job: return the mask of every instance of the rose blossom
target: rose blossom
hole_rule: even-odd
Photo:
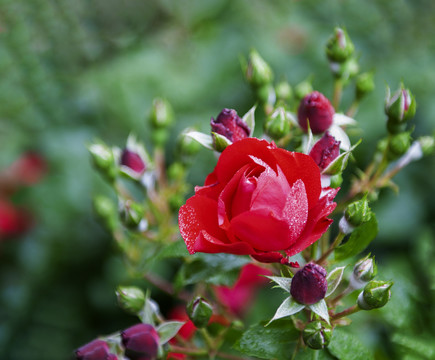
[[[200,252],[213,253],[228,253],[242,255],[252,255],[261,262],[262,255],[269,259],[273,254],[278,260],[283,257],[277,251],[284,250],[288,256],[298,253],[316,241],[327,229],[332,221],[326,218],[336,206],[332,201],[338,189],[321,188],[321,177],[319,168],[310,156],[277,148],[275,144],[254,138],[247,138],[230,145],[223,151],[213,172],[207,176],[204,186],[196,187],[194,196],[187,200],[186,204],[181,207],[179,214],[179,223],[180,231],[190,253]]]

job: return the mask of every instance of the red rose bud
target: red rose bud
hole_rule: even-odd
[[[235,142],[245,138],[249,137],[250,130],[246,123],[240,118],[235,110],[224,108],[221,112],[216,119],[212,118],[210,123],[212,132],[216,133],[225,137],[232,142]]]
[[[350,58],[354,51],[354,46],[347,33],[344,29],[337,27],[334,32],[332,36],[328,41],[326,48],[326,53],[329,60],[333,62],[337,62],[341,63],[344,62]]]
[[[391,297],[391,287],[393,286],[393,282],[378,281],[372,280],[365,286],[364,290],[360,294],[358,298],[357,303],[360,308],[364,310],[369,310],[376,309],[382,307],[387,304],[387,303]]]
[[[111,353],[108,345],[105,341],[97,339],[83,346],[76,350],[75,354],[77,360],[117,360],[117,356]]]
[[[319,167],[322,170],[328,167],[328,166],[333,160],[339,156],[339,149],[340,141],[338,141],[332,136],[327,131],[320,140],[315,143],[309,154],[313,159]]]
[[[121,166],[125,166],[126,167],[133,172],[138,175],[141,175],[146,169],[146,165],[143,159],[142,159],[140,155],[126,148],[127,149],[124,149],[122,153],[120,162]]]
[[[298,109],[298,123],[304,131],[308,131],[308,121],[311,131],[315,134],[320,134],[326,131],[332,124],[335,111],[328,99],[322,94],[319,92],[315,91],[303,97]]]
[[[148,324],[137,324],[121,332],[122,343],[125,349],[125,355],[131,360],[151,360],[156,359],[159,345],[159,335],[152,325]]]
[[[298,302],[302,304],[309,305],[316,303],[323,299],[325,296],[328,286],[326,278],[327,273],[325,269],[319,265],[314,263],[309,263],[296,273],[292,279],[290,290],[292,297]]]

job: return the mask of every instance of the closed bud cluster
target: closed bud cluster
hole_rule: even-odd
[[[330,163],[339,156],[339,151],[340,141],[337,141],[333,136],[326,132],[319,141],[315,143],[309,154],[317,164],[322,171],[327,168]]]
[[[346,31],[342,28],[336,27],[332,36],[328,41],[326,47],[326,54],[328,58],[331,62],[335,62],[342,63],[348,60],[352,55],[354,51],[354,46]]]
[[[332,124],[335,111],[328,99],[322,94],[320,92],[314,91],[304,97],[301,102],[298,109],[298,122],[301,128],[306,132],[308,131],[308,125],[313,133],[314,134],[320,134],[326,131]]]
[[[366,285],[364,289],[360,294],[357,302],[359,307],[364,310],[370,310],[382,307],[387,304],[387,303],[391,297],[391,287],[393,286],[393,282],[379,281],[372,280]]]
[[[286,115],[284,108],[280,107],[280,108],[276,109],[272,115],[267,118],[264,127],[265,133],[275,140],[279,140],[285,136],[290,132],[290,121]]]
[[[220,113],[216,119],[212,118],[210,124],[213,138],[214,148],[220,152],[224,150],[227,145],[232,143],[243,139],[249,137],[250,133],[250,129],[246,123],[238,116],[237,112],[233,109],[229,109],[225,108]]]
[[[314,263],[309,263],[296,273],[292,279],[290,290],[291,296],[298,302],[302,304],[309,305],[316,303],[323,299],[325,297],[328,285],[326,278],[327,273],[325,269],[319,265]]]
[[[389,133],[394,134],[402,132],[407,121],[414,117],[416,110],[416,103],[415,99],[413,95],[409,89],[405,89],[403,83],[400,88],[390,97],[390,90],[391,89],[387,88],[387,93],[385,107],[385,112],[387,116],[387,129]]]
[[[110,352],[109,346],[104,340],[96,339],[85,345],[81,347],[75,351],[76,359],[79,360],[116,360],[118,359],[116,355]]]
[[[360,74],[356,79],[356,97],[359,101],[361,99],[369,93],[373,91],[375,87],[375,85],[373,77],[374,77],[372,72],[367,72]]]
[[[358,289],[364,286],[368,282],[372,280],[376,276],[377,272],[377,267],[373,257],[371,257],[368,255],[357,262],[354,267],[353,272],[351,276],[350,282],[350,286],[354,289]]]
[[[126,356],[131,360],[154,360],[157,356],[159,344],[159,335],[152,325],[148,324],[137,324],[121,332],[122,343],[124,347]]]
[[[322,349],[328,346],[330,342],[332,335],[332,329],[330,325],[323,321],[315,321],[308,323],[304,329],[302,334],[304,342],[307,346],[313,349]]]
[[[411,137],[409,132],[403,132],[393,135],[391,135],[388,142],[388,159],[392,161],[398,158],[403,155],[407,152],[411,145]]]
[[[206,302],[203,298],[197,297],[188,304],[187,309],[187,313],[190,319],[197,328],[202,328],[206,327],[212,315],[213,311],[211,305]]]
[[[120,307],[130,313],[135,314],[139,313],[144,307],[145,303],[145,295],[142,290],[136,287],[132,286],[129,287],[125,286],[119,286],[116,292],[118,303]]]
[[[256,50],[251,50],[247,66],[245,75],[248,82],[254,87],[260,87],[267,84],[271,83],[273,79],[273,74],[271,69],[269,66]]]
[[[362,199],[354,202],[348,205],[347,209],[345,211],[345,218],[350,225],[354,227],[357,227],[370,220],[372,215],[371,209],[370,209],[366,196]]]

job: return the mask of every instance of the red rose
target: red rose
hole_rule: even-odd
[[[316,241],[327,229],[332,221],[326,218],[336,206],[332,201],[338,190],[327,188],[321,189],[321,175],[318,167],[310,156],[278,148],[272,143],[254,138],[247,138],[234,143],[223,151],[213,172],[207,176],[204,186],[195,188],[195,194],[181,208],[179,214],[179,223],[180,231],[190,253],[200,252],[213,253],[229,253],[241,255],[252,255],[261,260],[261,255],[269,258],[271,254],[281,255],[276,251],[284,250],[289,256],[298,253]]]

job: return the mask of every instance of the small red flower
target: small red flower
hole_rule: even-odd
[[[296,273],[292,279],[290,290],[292,297],[298,302],[302,304],[309,305],[316,303],[324,298],[327,290],[328,285],[326,279],[327,271],[322,267],[314,263],[309,263]]]
[[[235,142],[245,138],[249,137],[250,130],[247,124],[240,118],[235,110],[224,108],[221,112],[216,119],[211,118],[211,127],[212,131],[225,137],[231,141],[231,142]]]
[[[326,231],[332,221],[327,217],[337,205],[332,201],[338,190],[321,187],[321,175],[318,167],[310,156],[300,153],[290,152],[265,141],[254,138],[248,138],[235,142],[223,151],[213,172],[207,176],[204,186],[195,188],[195,194],[181,208],[179,214],[179,223],[180,231],[190,253],[200,252],[213,253],[228,253],[242,255],[253,255],[258,259],[261,254],[277,253],[276,258],[282,259],[278,252],[283,250],[290,256],[300,252],[313,243]]]
[[[319,92],[315,91],[303,97],[298,109],[298,122],[300,126],[304,131],[308,131],[308,123],[309,121],[309,126],[313,134],[320,134],[326,131],[332,124],[335,112],[334,108],[326,97]]]
[[[97,339],[81,347],[75,352],[77,360],[117,360],[117,356],[110,353],[109,347],[107,343],[102,340]]]
[[[332,136],[327,131],[320,140],[315,143],[309,154],[317,164],[321,170],[324,170],[333,160],[339,156],[339,150],[340,142],[338,141]]]

